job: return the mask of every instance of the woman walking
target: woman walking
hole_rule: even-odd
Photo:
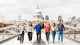
[[[23,43],[24,39],[24,27],[25,27],[23,22],[21,22],[20,30],[19,35],[20,33],[20,44]]]
[[[51,28],[51,32],[53,39],[53,44],[55,44],[55,43],[54,39],[55,41],[56,30],[55,23],[54,22]]]
[[[34,32],[33,28],[32,23],[29,23],[28,29],[27,30],[28,38],[31,44],[32,40],[32,34],[34,34]]]
[[[48,21],[44,28],[45,29],[46,39],[49,45],[49,38],[51,31],[50,32],[51,28],[51,27],[49,23]]]

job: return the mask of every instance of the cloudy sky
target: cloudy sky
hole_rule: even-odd
[[[80,17],[80,0],[0,0],[0,16],[5,16],[5,21],[11,21],[15,20],[13,19],[18,20],[19,13],[21,15],[21,19],[24,20],[24,19],[31,20],[32,16],[32,15],[34,12],[34,11],[37,7],[37,2],[39,6],[39,8],[41,11],[43,15],[43,16],[48,15],[51,21],[52,20],[57,20],[59,15],[62,15],[63,16],[63,20],[66,21],[68,20],[68,18],[73,16]]]

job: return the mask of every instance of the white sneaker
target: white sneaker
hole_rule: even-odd
[[[49,41],[47,41],[48,43],[49,45]]]

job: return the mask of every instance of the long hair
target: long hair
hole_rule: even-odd
[[[55,27],[55,23],[53,23],[54,25]]]
[[[33,26],[31,22],[30,23],[29,21],[30,25],[28,25],[32,27]]]

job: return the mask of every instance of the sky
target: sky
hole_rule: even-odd
[[[19,14],[21,15],[21,20],[26,20],[24,19],[29,20],[33,19],[32,18],[32,16],[34,12],[37,7],[37,2],[39,7],[39,8],[41,11],[43,16],[46,17],[44,16],[48,15],[50,20],[58,20],[58,16],[61,15],[64,21],[67,21],[69,17],[76,16],[76,18],[80,17],[80,0],[0,0],[0,16],[4,16],[4,18],[5,16],[4,21],[11,21],[16,20],[17,22]]]

